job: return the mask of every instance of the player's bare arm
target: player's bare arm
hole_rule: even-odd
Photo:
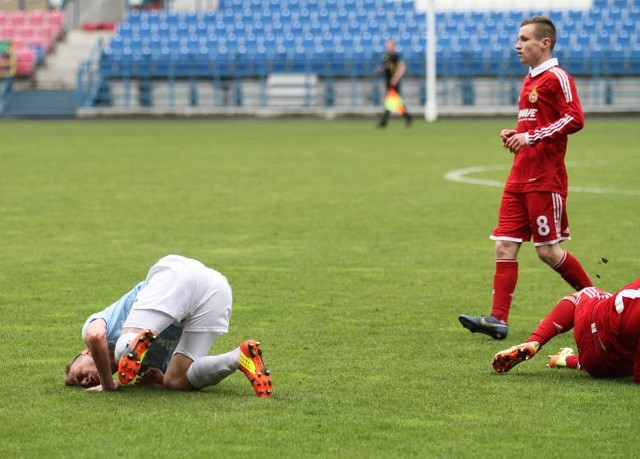
[[[88,325],[84,336],[85,342],[89,350],[97,368],[101,385],[91,388],[100,392],[101,390],[112,391],[117,389],[117,385],[112,376],[112,366],[110,353],[106,337],[106,325],[104,321],[99,319],[92,322]]]

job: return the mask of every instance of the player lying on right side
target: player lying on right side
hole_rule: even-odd
[[[499,352],[494,356],[492,366],[499,373],[508,372],[516,365],[535,356],[544,345],[557,335],[574,329],[574,337],[578,350],[577,356],[570,347],[562,349],[556,354],[550,356],[549,367],[563,367],[586,370],[592,377],[615,377],[632,376],[635,383],[640,383],[640,277],[613,295],[595,287],[589,287],[561,299],[545,318],[543,318],[529,338],[523,343]]]

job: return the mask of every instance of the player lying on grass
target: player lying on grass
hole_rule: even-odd
[[[214,385],[239,369],[248,377],[258,397],[270,397],[272,383],[270,374],[264,365],[260,343],[247,339],[237,348],[224,354],[209,356],[208,353],[216,337],[228,332],[232,303],[231,288],[223,275],[195,260],[176,255],[167,255],[150,268],[146,279],[116,302],[102,311],[91,315],[83,326],[82,335],[87,347],[66,368],[65,384],[85,387],[97,391],[113,391],[120,385],[135,384],[148,387],[162,387],[175,390],[192,390]],[[114,380],[112,374],[117,371],[118,380]]]
[[[559,353],[551,356],[548,366],[556,368],[563,367],[586,370],[592,377],[615,377],[632,376],[635,383],[640,383],[640,278],[613,294],[594,287],[589,287],[561,299],[546,317],[541,321],[528,339],[523,343],[497,353],[493,359],[493,368],[500,373],[508,372],[516,365],[535,356],[544,345],[557,335],[574,329],[574,337],[579,352],[576,356],[570,348],[561,349]]]

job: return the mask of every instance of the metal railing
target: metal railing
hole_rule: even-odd
[[[138,56],[115,56],[95,50],[92,58],[82,64],[78,73],[78,106],[85,108],[115,109],[125,111],[161,109],[169,111],[192,110],[256,110],[272,108],[305,109],[378,110],[384,94],[382,78],[373,71],[379,64],[378,56],[341,56],[305,54],[278,54],[255,56],[233,53],[199,55],[194,53],[177,56],[172,59],[160,59],[150,53]],[[469,111],[515,106],[526,69],[509,54],[500,59],[493,55],[469,52],[440,54],[438,60],[438,105],[442,110]],[[560,62],[576,79],[583,105],[591,110],[614,111],[640,111],[640,78],[629,59],[615,58],[605,52],[578,59],[568,53],[558,55]],[[426,101],[424,56],[410,55],[406,59],[410,66],[402,84],[403,97],[410,107],[423,106]],[[307,75],[312,83],[299,84],[294,77],[286,88],[273,86],[271,77],[275,75]]]
[[[7,78],[0,80],[0,114],[2,114],[7,103],[11,95],[12,85],[12,78]]]

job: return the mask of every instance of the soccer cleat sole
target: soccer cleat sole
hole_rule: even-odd
[[[130,343],[130,349],[128,353],[120,359],[118,366],[118,379],[122,385],[128,385],[135,381],[141,368],[142,362],[150,346],[156,338],[155,332],[149,329],[146,329],[139,333]]]
[[[262,351],[260,347],[260,343],[252,340],[247,340],[241,344],[241,352],[239,368],[249,380],[257,396],[263,398],[269,398],[272,393],[272,380],[271,375],[264,363],[262,356]]]
[[[509,349],[500,352],[495,355],[492,362],[492,365],[495,371],[499,373],[505,373],[509,371],[518,364],[535,356],[537,351],[533,345],[528,344],[524,345],[515,346]]]

